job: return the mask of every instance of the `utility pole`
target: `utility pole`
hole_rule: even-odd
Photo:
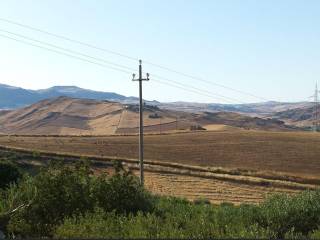
[[[140,183],[143,187],[144,183],[144,165],[143,161],[144,157],[144,153],[143,130],[144,125],[143,124],[143,106],[142,87],[142,81],[149,81],[149,73],[146,74],[146,78],[142,78],[142,60],[139,60],[139,78],[137,79],[135,79],[135,74],[133,74],[133,81],[139,81],[139,155],[140,175]]]

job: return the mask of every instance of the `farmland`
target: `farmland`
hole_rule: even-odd
[[[302,190],[309,189],[313,189],[320,184],[319,182],[312,179],[308,182],[304,179],[299,178],[287,179],[282,176],[272,175],[259,176],[259,174],[249,173],[248,172],[240,174],[226,169],[216,168],[209,168],[178,164],[172,163],[152,161],[145,161],[145,179],[146,188],[152,192],[161,195],[183,197],[190,200],[203,199],[208,199],[211,203],[231,202],[235,204],[246,203],[257,203],[262,201],[271,194],[284,192],[290,194],[296,193]],[[37,172],[40,166],[45,166],[52,160],[54,161],[63,159],[65,163],[74,163],[84,160],[83,155],[50,153],[42,151],[39,152],[14,148],[0,147],[0,157],[6,159],[10,159],[14,161],[26,170],[33,172]],[[112,167],[114,158],[91,156],[86,155],[86,159],[90,160],[92,170],[97,174],[106,173],[111,174],[114,172]],[[124,164],[125,168],[131,170],[134,174],[138,174],[138,161],[133,159],[118,159]]]
[[[250,170],[268,172],[278,172],[301,177],[314,178],[319,177],[320,167],[320,134],[301,132],[282,132],[248,131],[229,131],[201,132],[155,135],[147,135],[145,138],[145,159],[207,167],[220,167],[230,169]],[[23,136],[2,136],[0,139],[0,145],[55,152],[72,153],[87,155],[108,156],[113,157],[138,159],[138,140],[137,136],[117,136],[83,137]]]
[[[237,204],[245,202],[252,203],[260,202],[267,196],[276,192],[294,193],[313,184],[319,185],[320,181],[319,173],[320,169],[320,136],[314,133],[294,132],[275,132],[231,130],[227,131],[211,131],[155,135],[145,135],[146,185],[148,189],[161,195],[172,195],[186,197],[191,200],[198,198],[205,198],[215,203],[227,201]],[[0,145],[37,151],[65,154],[72,154],[88,156],[95,156],[103,161],[108,158],[129,159],[127,163],[133,171],[137,171],[138,145],[137,136],[112,136],[86,137],[66,136],[62,137],[48,136],[1,136]],[[108,167],[98,165],[96,171],[107,171]]]

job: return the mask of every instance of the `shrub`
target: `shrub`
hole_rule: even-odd
[[[14,214],[11,218],[7,227],[9,232],[22,236],[35,237],[51,236],[55,228],[62,223],[65,218],[73,216],[80,216],[88,212],[92,212],[95,208],[100,207],[104,212],[127,213],[134,213],[138,211],[146,211],[152,208],[152,197],[141,187],[136,178],[121,168],[117,170],[116,174],[108,178],[104,175],[97,177],[91,174],[89,165],[85,164],[77,164],[72,167],[58,163],[52,165],[46,169],[42,169],[39,174],[32,178],[28,178],[29,184],[23,181],[17,185],[13,186],[6,192],[18,192],[21,196],[18,202],[28,206]]]
[[[0,192],[0,230],[11,233],[19,237],[50,237],[54,236],[58,238],[289,238],[318,237],[320,222],[320,191],[306,191],[294,196],[282,195],[275,195],[259,205],[253,205],[245,204],[238,206],[228,203],[213,205],[202,199],[192,202],[180,198],[153,196],[140,185],[138,179],[125,170],[118,160],[115,164],[115,174],[111,176],[102,175],[98,176],[93,175],[88,164],[84,163],[68,166],[59,163],[51,165],[33,177],[25,176],[17,183]]]
[[[65,219],[64,223],[57,228],[54,234],[56,238],[82,238],[86,239],[91,238],[113,238],[117,236],[122,238],[125,235],[123,231],[124,217],[121,217],[115,214],[115,212],[106,213],[103,209],[96,209],[95,213],[88,213],[83,216],[79,216]]]
[[[150,211],[153,207],[153,199],[151,195],[145,191],[141,185],[136,177],[126,172],[119,172],[107,179],[104,176],[100,177],[96,180],[92,190],[92,194],[97,202],[97,206],[107,211],[114,211],[119,214],[131,213],[135,213],[139,211]]]
[[[93,209],[92,201],[90,201],[90,179],[88,173],[83,169],[76,171],[68,167],[57,165],[49,167],[51,168],[43,170],[31,180],[35,190],[30,203],[29,206],[15,214],[11,219],[8,226],[8,231],[25,236],[49,236],[55,225],[59,224],[66,216],[70,216],[74,214],[80,214],[86,211]],[[23,188],[24,184],[21,184],[19,190],[22,192],[29,190]]]
[[[306,191],[292,197],[283,194],[281,195],[276,195],[272,197],[263,203],[260,208],[261,212],[258,221],[261,226],[270,229],[273,233],[275,238],[283,238],[286,234],[291,232],[297,234],[301,234],[305,236],[310,232],[316,229],[320,226],[320,190],[316,191]]]
[[[134,215],[119,215],[114,212],[110,213],[105,213],[101,210],[84,216],[70,218],[65,220],[63,224],[56,229],[55,238],[115,238],[119,239],[128,238],[132,239],[137,238],[158,238],[162,239],[169,238],[221,238],[240,237],[244,238],[269,237],[267,231],[256,225],[248,226],[244,226],[241,222],[236,224],[234,220],[226,227],[221,228],[220,222],[219,215],[216,214],[216,210],[220,208],[206,205],[196,205],[177,199],[160,197],[157,202],[157,208],[164,211],[155,211],[151,213],[145,213],[139,212]],[[225,212],[226,216],[229,213]]]
[[[10,183],[15,183],[20,179],[22,175],[20,169],[13,163],[9,161],[4,160],[0,160],[0,189],[3,189],[8,187]]]

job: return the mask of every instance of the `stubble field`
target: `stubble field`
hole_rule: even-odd
[[[217,131],[213,132],[200,132],[154,135],[145,135],[146,187],[156,194],[180,196],[193,200],[199,198],[205,198],[214,203],[231,202],[236,204],[243,203],[255,203],[260,202],[267,196],[274,193],[283,192],[292,194],[304,189],[313,188],[320,186],[320,135],[313,133],[309,133],[245,131]],[[137,174],[137,164],[129,160],[138,158],[138,136],[69,137],[39,136],[0,136],[0,146],[20,148],[36,151],[87,156],[96,156],[99,161],[106,161],[110,158],[129,159],[128,166]],[[98,171],[109,171],[103,166],[97,165]]]
[[[209,167],[219,167],[235,169],[277,172],[281,172],[302,177],[320,177],[320,134],[304,132],[275,132],[253,131],[216,131],[214,132],[198,132],[155,135],[149,135],[145,136],[145,159]],[[138,140],[137,136],[119,136],[85,137],[15,136],[2,136],[0,139],[0,145],[55,152],[72,153],[87,155],[107,156],[123,158],[138,158]]]

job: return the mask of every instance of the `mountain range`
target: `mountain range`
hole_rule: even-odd
[[[138,102],[138,98],[134,97],[128,97],[112,92],[108,92],[96,91],[80,88],[76,86],[55,86],[50,88],[38,90],[30,90],[3,84],[0,84],[0,109],[14,109],[27,106],[42,100],[52,98],[63,96],[74,98],[78,98],[113,101],[123,103],[134,104]],[[199,103],[191,102],[178,102],[162,103],[155,101],[145,101],[150,105],[155,105],[161,108],[189,112],[214,112],[225,111],[243,113],[251,115],[257,114],[260,115],[269,115],[278,112],[299,108],[311,106],[311,103],[307,102],[288,103],[282,102],[277,102],[273,101],[260,103],[238,104]]]
[[[134,97],[126,97],[117,93],[96,91],[85,89],[80,88],[75,86],[56,86],[46,89],[36,90],[32,90],[24,89],[19,87],[15,87],[3,84],[0,84],[0,109],[14,109],[22,107],[32,104],[45,99],[53,98],[61,96],[65,96],[77,98],[83,98],[99,100],[105,100],[121,102],[134,102],[138,99]]]
[[[146,105],[155,107],[158,109],[166,110],[169,115],[173,112],[178,112],[186,114],[207,114],[218,113],[222,116],[227,117],[224,122],[222,118],[216,123],[231,122],[227,119],[239,119],[239,116],[221,115],[221,112],[237,113],[244,116],[241,122],[247,117],[263,119],[275,119],[275,121],[281,121],[288,125],[296,127],[309,128],[314,122],[314,112],[313,103],[309,102],[298,102],[294,103],[288,102],[278,102],[272,101],[259,103],[237,104],[204,103],[188,102],[171,102],[167,103],[163,102],[145,100]],[[134,97],[128,97],[112,92],[108,92],[96,91],[80,88],[76,86],[55,86],[47,89],[35,90],[31,90],[0,84],[0,115],[4,115],[9,112],[14,115],[13,112],[16,112],[17,116],[28,106],[33,105],[32,108],[36,108],[39,101],[41,106],[45,103],[50,103],[50,100],[62,97],[77,99],[94,100],[96,103],[90,106],[97,105],[101,106],[101,100],[106,105],[106,101],[120,104],[119,108],[123,109],[125,105],[134,105],[138,103],[138,98]],[[246,124],[239,124],[238,120],[236,124],[231,121],[233,126],[240,126],[245,127]],[[200,122],[189,118],[191,124]],[[17,109],[22,109],[20,112],[12,111]],[[49,110],[54,114],[56,114],[54,109]],[[88,101],[82,107],[86,108]],[[211,120],[215,123],[217,118]],[[64,115],[64,111],[60,112]],[[24,117],[20,116],[21,120]],[[12,115],[5,115],[7,117]],[[105,113],[102,111],[102,115]],[[259,122],[263,125],[264,123]]]

